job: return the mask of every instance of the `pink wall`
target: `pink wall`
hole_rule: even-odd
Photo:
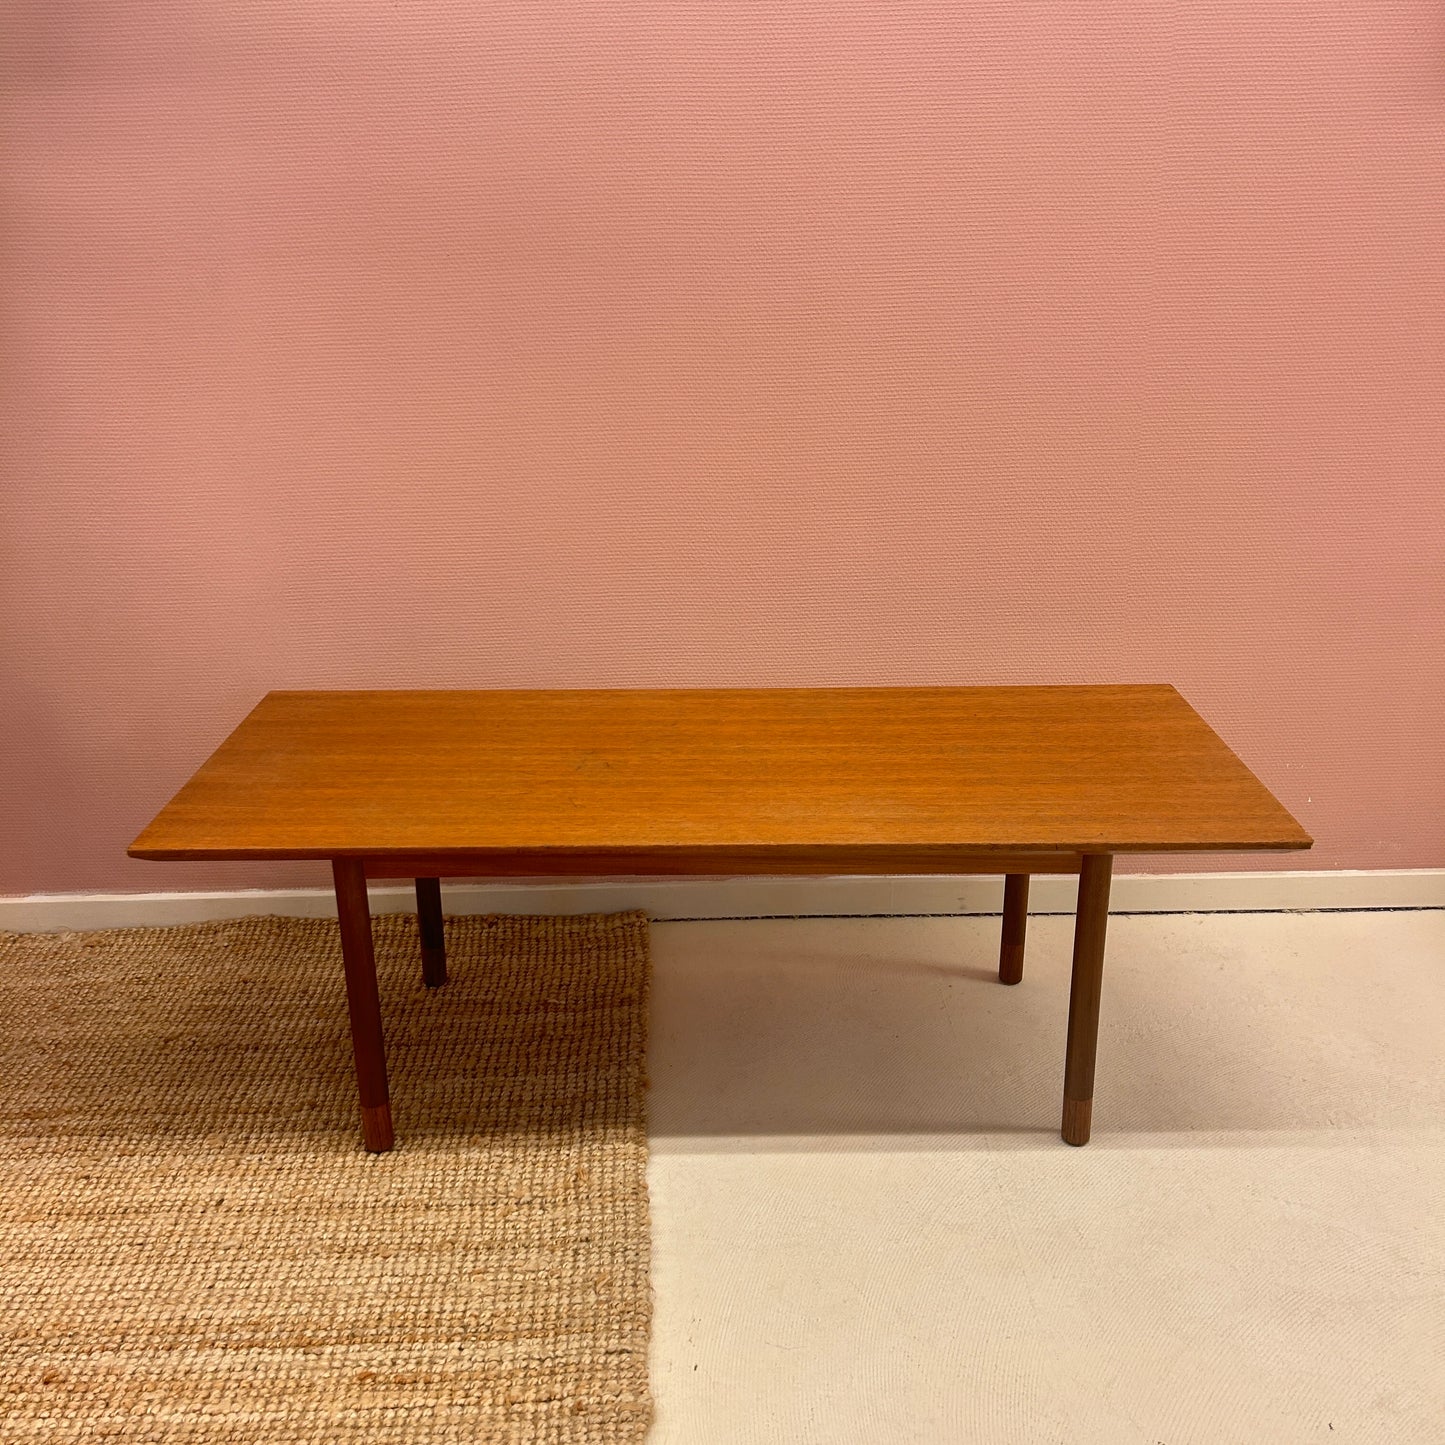
[[[0,892],[303,883],[314,868],[142,864],[122,857],[127,841],[260,694],[272,686],[780,684],[1173,680],[1321,840],[1302,867],[1445,865],[1445,507],[1445,22],[1438,0],[839,3],[447,3],[14,0],[0,10],[0,454],[6,799]]]

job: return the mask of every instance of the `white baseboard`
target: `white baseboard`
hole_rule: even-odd
[[[444,907],[450,913],[581,913],[642,909],[655,920],[767,917],[990,914],[1001,910],[1001,888],[998,879],[974,877],[635,879],[444,884]],[[1111,901],[1113,912],[1203,912],[1407,908],[1445,908],[1445,869],[1418,870],[1301,871],[1195,874],[1119,874],[1114,880]],[[0,930],[21,932],[170,925],[250,915],[335,916],[334,900],[328,888],[290,890],[127,894],[55,894],[0,898]],[[1076,879],[1042,874],[1032,881],[1029,911],[1040,914],[1073,912]],[[369,889],[374,913],[403,911],[414,907],[413,890],[406,884],[384,884]]]

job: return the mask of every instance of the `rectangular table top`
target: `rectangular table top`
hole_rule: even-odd
[[[935,855],[941,872],[952,855],[1117,853],[1308,848],[1311,838],[1172,686],[697,690],[272,692],[265,697],[132,844],[130,856],[155,859],[325,858],[481,854],[554,860],[623,854],[707,865],[794,855],[845,871]]]

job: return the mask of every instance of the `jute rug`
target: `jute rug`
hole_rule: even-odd
[[[383,915],[375,924],[398,1149],[375,1157],[361,1150],[335,923],[267,917],[187,927],[60,935],[0,935],[0,1437],[14,1441],[535,1442],[582,1445],[642,1440],[650,1417],[646,1364],[650,1321],[644,1074],[649,967],[646,919],[632,914],[573,918],[467,917],[448,919],[451,983],[424,990],[412,918]]]

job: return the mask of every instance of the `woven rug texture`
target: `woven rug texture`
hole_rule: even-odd
[[[649,962],[646,918],[627,914],[574,917],[457,917],[446,920],[451,982],[437,991],[423,988],[414,918],[379,916],[374,925],[398,1148],[376,1157],[362,1151],[336,923],[268,917],[172,928],[0,937],[0,1438],[7,1441],[512,1442],[600,1445],[642,1440],[651,1415],[646,1363],[651,1313],[644,1098]]]

